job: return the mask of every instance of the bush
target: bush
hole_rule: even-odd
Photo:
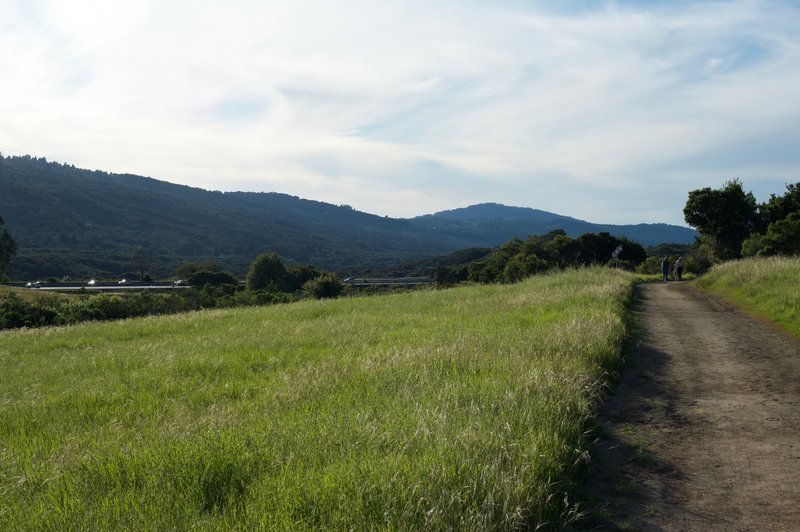
[[[548,263],[535,255],[525,255],[519,254],[514,256],[506,263],[501,276],[502,280],[507,283],[512,283],[520,281],[534,274],[543,272],[549,269]]]
[[[27,327],[37,327],[49,325],[56,323],[58,312],[55,302],[26,300],[15,293],[9,291],[0,301],[0,329],[8,328]]]
[[[299,264],[295,264],[287,267],[287,272],[285,286],[285,291],[290,292],[302,291],[303,287],[305,283],[322,275],[322,272],[321,272],[312,266]]]
[[[186,277],[191,286],[200,287],[204,287],[207,285],[216,286],[231,285],[238,286],[238,280],[230,274],[226,272],[203,270],[197,270]]]
[[[251,292],[229,285],[216,286],[206,285],[203,290],[189,289],[161,293],[143,292],[132,294],[99,294],[60,298],[32,300],[21,297],[16,292],[7,292],[0,299],[0,330],[23,327],[38,327],[52,325],[67,325],[88,321],[114,320],[140,316],[172,314],[208,308],[241,307],[291,302],[296,298],[290,293],[262,291]]]
[[[752,233],[748,238],[743,241],[741,251],[742,257],[754,257],[760,254],[765,245],[764,236],[758,233]]]
[[[468,275],[467,268],[463,266],[459,268],[448,267],[444,266],[439,266],[434,273],[434,278],[437,286],[444,287],[452,286],[466,280]]]
[[[336,275],[331,273],[326,273],[316,278],[306,282],[303,286],[304,291],[309,294],[318,299],[331,298],[335,298],[340,295],[344,287]]]
[[[636,267],[635,272],[641,274],[646,274],[650,275],[655,274],[659,274],[661,271],[661,264],[662,258],[654,256],[649,257],[643,262]]]

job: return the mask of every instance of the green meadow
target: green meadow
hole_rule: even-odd
[[[718,295],[744,309],[776,323],[794,335],[800,337],[800,257],[771,257],[746,259],[724,263],[714,267],[709,273],[695,281],[698,287]]]
[[[580,512],[576,497],[591,441],[586,431],[609,372],[618,367],[633,276],[606,268],[589,268],[535,277],[515,285],[488,285],[231,310],[219,310],[56,328],[12,330],[0,333],[0,530],[136,529],[509,529],[564,526]]]

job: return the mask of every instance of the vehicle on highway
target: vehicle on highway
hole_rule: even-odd
[[[174,281],[173,286],[188,286],[188,281],[186,280],[181,280],[183,279]]]
[[[87,282],[88,287],[89,286],[95,286],[96,284],[96,280],[94,279],[92,279]]]
[[[121,279],[118,283],[118,285],[124,285],[129,284],[129,281],[126,279]]]
[[[26,283],[26,288],[41,288],[41,283],[40,281],[36,281],[34,282],[30,282]]]

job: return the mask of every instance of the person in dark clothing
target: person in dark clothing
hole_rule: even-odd
[[[668,257],[664,257],[661,264],[662,278],[662,282],[666,283],[668,281],[670,270],[670,263]]]

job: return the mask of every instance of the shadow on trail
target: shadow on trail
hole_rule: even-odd
[[[665,493],[666,486],[660,483],[644,483],[639,480],[644,476],[654,478],[670,477],[678,480],[679,474],[673,464],[651,452],[645,436],[637,432],[637,426],[667,422],[678,428],[684,421],[676,411],[677,394],[667,389],[660,377],[670,360],[670,354],[647,344],[644,330],[638,330],[639,341],[630,354],[614,388],[608,395],[598,409],[595,443],[590,463],[586,516],[574,526],[575,530],[627,530],[636,529],[628,517],[646,515],[658,506],[658,501],[675,497],[676,493]],[[638,322],[648,295],[637,289],[632,311]]]
[[[595,443],[589,468],[584,509],[588,510],[586,519],[574,528],[586,530],[800,530],[800,446],[800,422],[797,417],[797,406],[800,402],[800,342],[683,283],[639,285],[631,310],[638,327],[638,344],[632,349],[615,388],[598,408]]]

